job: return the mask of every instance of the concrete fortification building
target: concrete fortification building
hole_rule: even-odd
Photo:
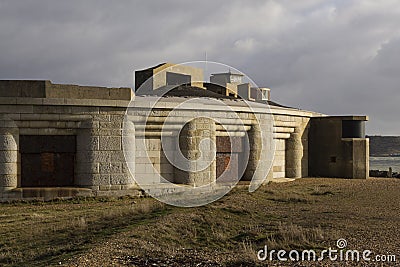
[[[155,67],[135,72],[135,93],[129,88],[109,88],[54,84],[49,81],[0,80],[0,199],[37,198],[47,199],[83,195],[114,195],[137,194],[144,190],[156,190],[161,194],[168,192],[167,181],[178,185],[199,186],[210,183],[221,183],[238,180],[319,177],[367,178],[369,170],[369,146],[364,132],[366,116],[327,116],[322,114],[282,106],[270,101],[270,92],[268,88],[257,88],[249,83],[243,83],[241,74],[219,73],[212,75],[210,83],[204,82],[203,70],[188,66],[169,64],[161,64]],[[174,165],[178,154],[197,163],[189,166],[191,171]],[[203,138],[209,139],[212,145],[204,145]],[[139,188],[137,180],[149,186]],[[210,165],[203,163],[211,159]]]

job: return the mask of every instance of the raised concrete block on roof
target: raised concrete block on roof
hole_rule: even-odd
[[[156,66],[147,69],[135,71],[135,88],[136,92],[140,87],[140,94],[150,93],[154,90],[170,85],[175,85],[186,84],[188,83],[192,86],[203,88],[203,82],[204,78],[203,69],[190,66],[168,63],[163,63]]]
[[[118,100],[131,100],[133,96],[133,91],[129,88],[113,88],[89,86],[84,86],[61,84],[54,84],[50,81],[36,80],[0,80],[0,97],[11,97],[34,98],[45,98],[78,99],[95,99]]]
[[[20,80],[0,80],[0,97],[25,97],[42,98],[46,97],[45,89],[47,81],[40,81]]]

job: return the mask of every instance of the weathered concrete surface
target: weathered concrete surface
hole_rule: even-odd
[[[17,81],[15,80],[0,80],[0,97],[43,98],[53,98],[76,99],[92,99],[115,100],[131,100],[133,93],[130,88],[109,88],[103,87],[85,86],[61,84],[54,84],[50,81],[22,80]]]
[[[0,126],[1,124],[0,133],[0,177],[3,179],[0,179],[0,191],[5,191],[17,187],[18,183],[18,177],[19,173],[18,166],[18,144],[19,136],[18,129],[13,121],[4,116],[0,120]]]
[[[354,178],[365,179],[369,177],[369,143],[367,138],[342,138],[342,121],[347,120],[365,121],[369,119],[364,116],[336,116],[334,117],[326,117],[312,118],[311,121],[309,136],[309,147],[310,152],[309,159],[309,170],[311,176],[320,177],[335,177]]]
[[[179,109],[178,106],[188,99],[181,97],[164,97],[153,107],[153,97],[136,96],[135,101],[130,104],[132,93],[130,88],[110,88],[84,87],[68,85],[55,85],[47,81],[0,81],[0,199],[25,197],[20,189],[21,185],[20,160],[19,155],[19,135],[67,135],[76,136],[76,160],[74,168],[74,187],[85,188],[98,195],[136,194],[138,188],[137,181],[140,179],[149,185],[148,190],[158,190],[161,194],[170,192],[170,188],[165,185],[166,181],[189,186],[199,186],[216,181],[216,160],[200,171],[179,171],[165,155],[169,153],[175,155],[178,151],[173,141],[162,144],[162,138],[173,140],[175,136],[180,136],[181,153],[187,158],[195,161],[189,169],[197,170],[199,166],[207,163],[204,159],[197,161],[201,155],[201,150],[208,159],[215,157],[214,147],[204,147],[203,139],[209,138],[214,143],[217,136],[223,137],[232,136],[240,138],[249,137],[249,158],[242,180],[280,179],[286,177],[298,178],[318,174],[327,174],[339,177],[365,177],[368,169],[368,142],[363,139],[340,139],[341,130],[337,120],[321,119],[321,123],[314,124],[310,119],[322,114],[275,106],[268,109],[265,104],[251,102],[251,108],[242,101],[225,99],[219,104],[214,103],[207,98],[197,98],[195,104]],[[315,172],[315,165],[325,166],[328,172]],[[194,118],[182,130],[179,123],[188,122],[188,118]],[[123,121],[129,104],[129,121]],[[57,195],[53,193],[36,193],[40,191],[31,190],[32,194]],[[269,157],[273,151],[276,158]],[[356,116],[347,119],[362,119]],[[272,135],[275,142],[268,140]],[[330,163],[334,158],[337,164]],[[130,127],[122,127],[128,123]]]
[[[216,144],[216,131],[215,122],[208,118],[200,118],[194,119],[187,123],[181,131],[179,138],[179,143],[182,154],[187,160],[186,164],[182,164],[186,169],[186,171],[175,167],[175,182],[195,186],[201,186],[216,182],[216,164],[215,160],[211,161],[215,156],[216,151],[213,144]]]
[[[191,77],[190,85],[198,87],[203,89],[203,79],[204,81],[203,69],[194,67],[176,64],[169,63],[165,63],[143,70],[135,71],[135,90],[138,90],[140,87],[140,94],[150,93],[154,90],[169,85],[167,77],[167,73],[174,73],[178,74],[187,75]]]

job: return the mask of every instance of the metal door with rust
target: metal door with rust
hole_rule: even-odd
[[[218,136],[217,135],[216,142],[217,151],[216,156],[216,176],[218,182],[231,182],[240,180],[245,166],[243,166],[244,149],[244,138],[240,137]]]
[[[41,135],[20,135],[21,167],[21,187],[57,187],[74,186],[74,172],[76,148],[76,137],[59,135],[55,136]]]

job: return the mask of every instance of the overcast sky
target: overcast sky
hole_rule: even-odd
[[[365,114],[371,116],[367,126],[367,134],[400,135],[399,117],[400,113],[400,4],[398,0],[327,0],[225,1],[219,0],[206,1],[167,0],[159,1],[108,1],[0,0],[0,79],[47,79],[57,83],[109,86],[132,86],[132,74],[134,70],[145,68],[163,62],[183,62],[204,59],[206,50],[208,60],[230,65],[245,73],[258,84],[272,89],[272,100],[287,105],[329,114]]]

